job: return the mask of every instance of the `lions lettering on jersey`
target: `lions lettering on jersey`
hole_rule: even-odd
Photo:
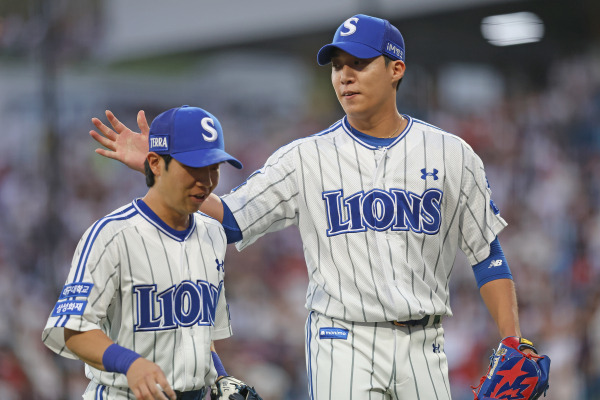
[[[342,189],[322,193],[328,217],[329,227],[326,235],[331,236],[348,233],[364,232],[368,229],[379,231],[384,231],[390,229],[394,231],[404,231],[411,230],[416,233],[435,234],[439,231],[441,220],[441,203],[444,192],[433,188],[427,190],[420,195],[401,189],[391,189],[387,191],[379,189],[374,189],[366,193],[361,191],[345,198]]]
[[[174,329],[179,326],[186,327],[194,325],[214,325],[214,321],[217,304],[223,285],[221,280],[218,288],[206,281],[198,280],[196,284],[190,281],[183,281],[178,286],[174,285],[158,294],[156,284],[134,286],[132,291],[136,294],[137,319],[134,326],[134,331],[149,331]]]

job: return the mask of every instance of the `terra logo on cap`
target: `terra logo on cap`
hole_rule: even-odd
[[[392,25],[386,20],[361,14],[358,14],[348,19],[337,29],[332,43],[322,47],[318,53],[317,60],[320,65],[327,65],[331,60],[332,50],[337,48],[346,52],[358,58],[365,59],[385,55],[394,60],[405,60],[405,47],[403,38],[398,29]]]
[[[159,154],[168,154],[183,164],[192,168],[202,167],[226,161],[237,168],[242,168],[242,163],[224,151],[224,140],[221,126],[216,117],[204,110],[196,107],[183,106],[168,110],[158,115],[153,121],[150,127],[149,140],[149,151]]]

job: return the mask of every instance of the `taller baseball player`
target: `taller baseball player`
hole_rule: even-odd
[[[320,49],[317,59],[320,65],[331,64],[332,85],[346,116],[321,132],[295,141],[277,150],[260,169],[221,200],[213,195],[201,209],[229,226],[228,237],[240,251],[263,235],[296,224],[302,238],[309,279],[306,303],[309,313],[306,325],[306,357],[310,399],[363,399],[430,400],[451,399],[442,318],[452,315],[449,299],[449,280],[457,250],[461,248],[471,263],[483,299],[497,325],[501,337],[520,337],[516,296],[511,273],[497,237],[506,224],[492,200],[482,161],[465,141],[438,128],[397,111],[396,91],[406,69],[404,40],[399,31],[386,20],[359,14],[348,19],[338,27],[332,43]],[[145,119],[141,111],[137,122],[143,134],[137,138],[111,114],[107,114],[115,131],[95,123],[104,136],[92,130],[92,136],[111,151],[100,149],[96,152],[139,169],[139,158],[129,141],[143,143]],[[520,341],[508,341],[527,353],[533,351]]]
[[[92,225],[79,242],[66,283],[44,329],[42,340],[50,349],[67,358],[78,358],[86,362],[86,376],[91,380],[83,396],[87,399],[204,399],[205,388],[214,384],[218,376],[227,376],[211,342],[232,335],[223,283],[226,240],[222,225],[212,218],[197,211],[218,184],[220,163],[227,162],[239,169],[242,164],[224,151],[223,133],[219,121],[211,114],[200,108],[183,106],[163,112],[153,121],[148,139],[150,151],[145,159],[146,182],[149,187],[146,195],[116,210]]]

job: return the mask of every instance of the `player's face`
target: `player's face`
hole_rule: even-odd
[[[332,83],[339,101],[347,115],[351,118],[370,118],[384,110],[395,110],[395,98],[396,92],[394,79],[398,79],[391,62],[387,67],[383,56],[367,59],[360,59],[340,50],[335,50],[332,57]]]
[[[197,212],[210,193],[212,193],[218,184],[220,175],[220,164],[214,164],[209,166],[197,168],[188,167],[173,159],[168,166],[168,169],[162,168],[160,180],[160,190],[162,197],[169,208],[181,215],[186,215]]]

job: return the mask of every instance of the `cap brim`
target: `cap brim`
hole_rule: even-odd
[[[239,170],[243,167],[241,162],[222,150],[218,149],[200,149],[197,150],[172,154],[172,157],[181,163],[189,167],[198,168],[207,166],[223,162],[227,162]]]
[[[335,49],[339,49],[348,53],[357,58],[366,59],[373,58],[382,55],[381,52],[361,43],[351,42],[340,42],[342,43],[329,44],[322,47],[319,51],[317,57],[318,64],[323,66],[331,62],[332,52]]]

